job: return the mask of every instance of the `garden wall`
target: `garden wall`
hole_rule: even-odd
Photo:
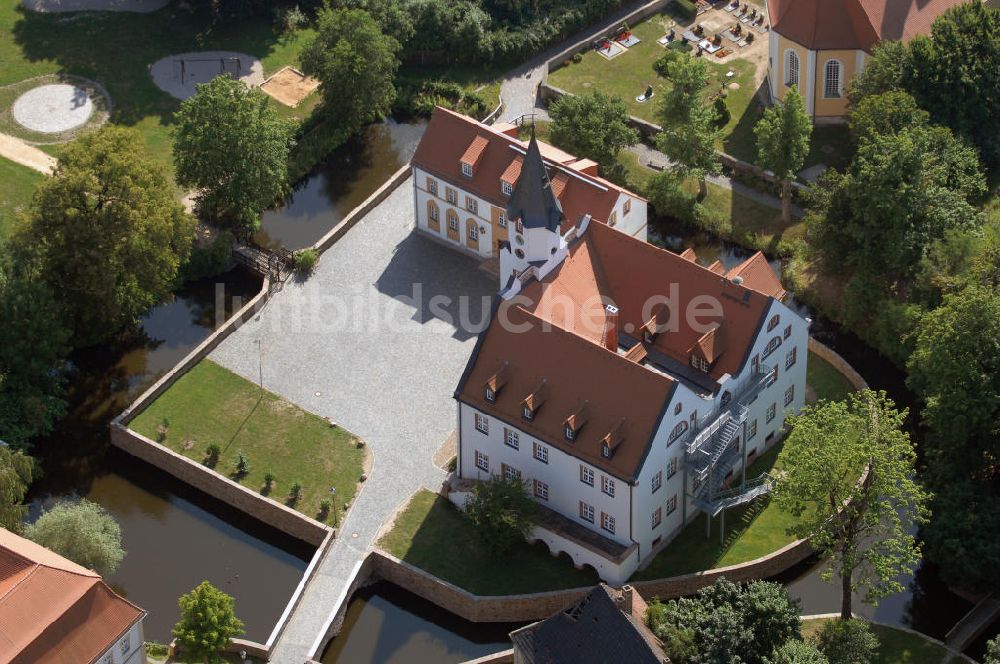
[[[845,376],[855,390],[859,391],[867,388],[868,384],[862,376],[841,356],[832,349],[811,337],[809,337],[808,350],[825,360]]]

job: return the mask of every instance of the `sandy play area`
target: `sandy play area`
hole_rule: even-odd
[[[44,13],[54,13],[84,11],[109,11],[146,13],[158,10],[169,4],[170,0],[23,0],[24,7],[29,10]]]
[[[290,107],[295,107],[319,87],[319,81],[311,78],[300,71],[290,66],[286,66],[267,79],[261,86],[261,90],[279,102]]]
[[[154,83],[162,90],[179,99],[187,99],[195,94],[197,84],[206,83],[220,75],[228,74],[251,87],[258,87],[264,82],[263,65],[259,59],[243,53],[226,51],[206,51],[185,53],[168,56],[153,63],[150,70]]]

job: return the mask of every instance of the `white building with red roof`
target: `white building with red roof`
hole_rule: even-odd
[[[744,477],[749,463],[780,440],[786,417],[804,405],[809,323],[782,302],[787,293],[761,252],[728,270],[718,263],[702,267],[691,250],[680,255],[656,247],[576,208],[577,221],[568,220],[565,201],[553,194],[552,174],[560,172],[547,162],[537,141],[530,141],[505,211],[512,227],[524,230],[521,243],[500,245],[501,290],[489,325],[480,335],[455,393],[458,404],[458,483],[500,475],[522,479],[543,509],[542,523],[531,536],[546,543],[554,553],[567,552],[577,565],[591,565],[606,582],[620,584],[666,545],[701,511],[715,517],[770,490],[769,477]],[[452,498],[463,505],[461,489]]]
[[[97,574],[7,530],[0,529],[0,664],[142,664],[145,660],[143,624],[146,612],[116,594]]]

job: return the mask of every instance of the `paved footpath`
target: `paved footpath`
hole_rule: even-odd
[[[57,160],[43,151],[15,137],[0,133],[0,156],[47,175],[51,174],[55,167]]]
[[[466,318],[478,324],[487,316],[496,284],[479,270],[477,261],[412,231],[413,182],[409,179],[323,255],[315,273],[300,284],[290,279],[255,319],[247,322],[212,353],[211,358],[250,380],[258,381],[258,339],[261,346],[264,387],[318,415],[330,417],[366,441],[374,456],[373,469],[340,528],[340,534],[322,560],[271,659],[282,664],[302,664],[346,586],[354,566],[366,556],[382,523],[419,488],[439,489],[446,474],[431,463],[432,456],[456,427],[453,391],[473,347],[476,334],[444,319],[460,315],[459,307],[439,299],[473,295]],[[438,295],[429,308],[399,298],[410,298],[415,284],[421,284],[423,304]]]

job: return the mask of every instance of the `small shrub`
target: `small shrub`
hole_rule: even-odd
[[[690,0],[675,0],[673,6],[676,13],[683,19],[693,20],[697,15],[697,9],[695,3]]]
[[[775,650],[772,656],[767,660],[767,664],[828,664],[828,660],[812,643],[808,643],[797,639],[791,639]]]
[[[242,450],[238,452],[235,464],[235,473],[238,478],[245,477],[250,471],[250,465],[248,459]]]
[[[168,646],[154,641],[146,642],[146,651],[148,655],[159,658],[163,658],[167,656],[169,652]]]
[[[314,269],[319,259],[319,254],[314,248],[308,248],[296,252],[294,255],[294,263],[296,270],[302,273],[307,274],[311,273]]]
[[[290,486],[289,496],[288,496],[290,504],[295,504],[300,499],[302,490],[302,486],[300,482],[296,481]]]
[[[157,442],[163,443],[166,439],[168,434],[169,428],[169,420],[165,417],[160,424],[157,429]]]
[[[726,99],[725,95],[720,95],[715,98],[714,104],[714,108],[716,116],[714,124],[718,127],[721,128],[727,125],[731,118],[731,113],[726,103]]]
[[[818,635],[816,644],[819,650],[824,654],[831,664],[873,664],[876,660],[879,647],[879,640],[872,630],[868,622],[860,619],[853,618],[849,620],[836,619],[824,624]]]
[[[320,501],[318,516],[317,514],[319,520],[325,520],[329,514],[331,509],[331,503],[329,499],[324,499]]]
[[[212,444],[208,445],[206,453],[205,465],[209,466],[213,466],[218,462],[219,456],[221,453],[221,447],[217,444]]]
[[[572,60],[574,63],[578,63],[582,62],[583,58],[583,56],[581,53],[577,53],[573,55]]]
[[[297,5],[290,7],[277,10],[275,21],[277,29],[281,34],[289,34],[305,27],[308,23],[308,17]]]
[[[264,485],[266,489],[270,490],[273,486],[276,479],[275,475],[271,472],[266,472],[264,475]]]

